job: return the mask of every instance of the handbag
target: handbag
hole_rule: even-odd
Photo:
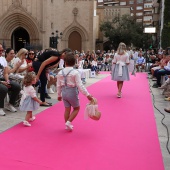
[[[101,113],[98,109],[98,105],[97,100],[98,99],[94,98],[90,101],[91,102],[87,104],[85,110],[85,116],[86,120],[88,118],[90,118],[94,120],[99,120],[101,117]]]

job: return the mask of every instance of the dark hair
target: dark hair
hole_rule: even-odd
[[[27,59],[30,60],[34,61],[36,57],[35,51],[31,50],[30,50],[28,54]],[[30,58],[29,55],[30,55],[30,51],[33,51],[34,55],[34,58]]]
[[[23,80],[23,84],[26,86],[32,85],[32,82],[33,80],[36,76],[35,72],[28,72],[25,76]]]
[[[74,66],[75,64],[76,59],[75,58],[74,54],[72,52],[68,52],[68,54],[67,52],[64,58],[64,60],[67,66]]]
[[[60,55],[64,53],[68,53],[73,51],[69,48],[66,48],[61,51],[59,51]]]
[[[12,50],[14,49],[10,48],[7,48],[5,52],[5,58],[6,58],[8,53]]]

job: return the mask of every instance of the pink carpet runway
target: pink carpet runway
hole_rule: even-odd
[[[23,127],[22,123],[0,134],[0,169],[3,170],[83,170],[163,170],[164,168],[156,126],[150,92],[146,74],[142,73],[135,77],[131,75],[131,81],[125,82],[123,89],[123,98],[116,98],[117,89],[116,82],[110,80],[110,75],[102,80],[88,87],[89,92],[98,99],[99,109],[102,113],[101,119],[98,121],[90,120],[84,120],[84,112],[85,106],[88,102],[86,97],[80,94],[81,111],[73,123],[74,127],[74,132],[68,132],[65,130],[63,114],[64,110],[63,103],[61,102],[44,111],[37,115],[37,119],[32,123],[32,127]]]

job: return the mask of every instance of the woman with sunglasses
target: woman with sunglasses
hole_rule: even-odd
[[[28,63],[32,64],[35,59],[36,57],[35,52],[32,50],[30,50],[26,59],[27,64],[30,64]],[[26,71],[30,72],[34,71],[34,67],[33,69],[32,65],[28,68],[28,70]]]
[[[46,74],[48,69],[54,67],[59,62],[60,58],[64,58],[64,57],[67,52],[71,52],[72,50],[68,48],[67,48],[59,52],[51,49],[47,50],[37,57],[37,60],[33,62],[33,66],[34,70],[35,71],[37,75],[36,78],[38,82],[39,79],[41,83],[40,94],[40,99],[42,102],[41,106],[47,106],[45,107],[51,106],[51,104],[46,102],[45,99],[45,94],[47,82],[47,78]]]
[[[28,54],[28,50],[24,48],[21,48],[16,55],[16,57],[13,62],[13,67],[14,67],[19,63],[21,64],[17,72],[21,75],[21,78],[24,78],[24,74],[25,76],[27,72],[32,65],[32,63],[29,63],[27,64],[26,58]]]

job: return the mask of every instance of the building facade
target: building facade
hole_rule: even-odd
[[[80,51],[83,50],[95,50],[95,38],[96,40],[95,27],[96,29],[94,11],[96,7],[96,0],[0,0],[0,42],[3,43],[6,48],[11,47],[17,51],[21,48],[25,47],[33,49],[44,49],[49,47],[50,45],[49,41],[54,39],[53,37],[57,37],[57,42],[53,42],[54,47],[60,50],[67,47],[71,48],[71,49]],[[59,36],[56,36],[57,32]]]
[[[98,0],[97,5],[97,14],[99,22],[98,27],[100,27],[100,23],[107,21],[111,21],[110,22],[116,17],[121,17],[121,16],[126,14],[130,15],[130,7],[128,6],[122,6],[120,5],[120,1],[116,0],[107,0],[109,1],[103,0]],[[109,41],[106,37],[104,37],[102,32],[98,31],[98,35],[95,37],[97,37],[96,42],[96,49],[99,50],[106,50],[104,51],[112,50],[113,48],[113,43]]]
[[[98,0],[98,6],[102,6],[107,7],[109,6],[114,8],[118,6],[121,8],[129,7],[130,9],[130,15],[135,17],[137,22],[142,22],[144,26],[148,26],[152,24],[153,22],[153,6],[154,0]]]
[[[155,48],[156,47],[160,47],[159,41],[161,36],[161,32],[162,28],[160,28],[160,25],[163,25],[163,20],[161,17],[162,9],[157,2],[157,0],[97,0],[97,9],[99,17],[99,23],[106,20],[111,20],[116,16],[120,16],[124,14],[129,14],[130,16],[134,16],[136,20],[136,22],[141,22],[144,30],[147,27],[156,27],[156,33],[152,33],[152,42]],[[107,40],[103,37],[101,32],[99,32],[98,38],[96,42],[96,48],[100,48],[101,49],[103,42],[103,48],[105,48],[105,46],[110,46],[111,44],[110,43],[112,42],[106,42]],[[161,2],[161,7],[163,6],[164,2]],[[109,47],[106,48],[109,49]],[[107,45],[105,44],[108,43]]]

